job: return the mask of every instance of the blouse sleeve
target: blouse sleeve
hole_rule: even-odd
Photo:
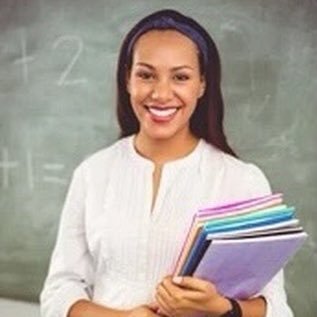
[[[293,317],[293,314],[287,302],[287,298],[284,286],[284,273],[281,269],[272,279],[256,296],[263,296],[266,300],[267,304],[267,308],[265,317]],[[269,194],[271,193],[271,188],[267,179],[263,173],[258,167],[254,165],[250,165],[251,169],[251,178],[249,183],[250,185],[251,195],[255,197],[257,196]]]
[[[41,317],[66,317],[69,309],[78,299],[90,299],[90,285],[92,285],[92,260],[87,245],[85,237],[84,214],[85,190],[83,170],[83,166],[79,166],[75,171],[68,192],[62,213],[56,244],[52,255],[48,274],[42,291],[40,296],[41,312]]]

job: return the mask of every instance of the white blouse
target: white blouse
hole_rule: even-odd
[[[42,317],[66,317],[70,306],[80,299],[89,299],[95,302],[112,308],[125,309],[152,302],[154,298],[155,288],[164,276],[172,273],[174,267],[193,215],[201,206],[221,204],[230,201],[250,198],[270,193],[270,187],[265,177],[258,167],[243,162],[218,150],[201,139],[194,150],[185,157],[165,164],[162,169],[160,184],[155,203],[152,210],[152,176],[155,164],[137,153],[133,144],[133,136],[122,139],[106,149],[99,151],[86,160],[75,170],[63,210],[56,244],[52,256],[48,275],[41,294],[41,305]],[[260,292],[267,300],[267,317],[286,317],[293,316],[287,304],[283,281],[282,271]]]

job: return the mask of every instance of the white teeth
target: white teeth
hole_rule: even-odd
[[[154,115],[161,117],[167,117],[175,113],[178,109],[176,108],[174,108],[160,109],[156,108],[148,107],[149,112],[153,114]]]

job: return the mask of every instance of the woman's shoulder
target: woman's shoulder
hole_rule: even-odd
[[[247,176],[254,177],[261,175],[265,175],[264,174],[262,170],[256,163],[247,161],[243,159],[236,157],[226,153],[222,153],[223,159],[223,163],[224,165],[227,170],[234,174],[240,175],[242,174]]]
[[[233,186],[244,188],[245,186],[251,190],[257,192],[269,193],[271,190],[268,180],[266,176],[260,167],[255,163],[246,161],[240,158],[235,157],[220,150],[211,145],[206,143],[206,155],[205,162],[212,162],[216,163],[217,168],[221,174],[223,178],[227,180]],[[210,168],[214,168],[215,164],[208,164]]]
[[[243,173],[254,172],[254,170],[259,170],[259,168],[254,164],[243,160],[230,154],[224,152],[213,145],[210,144],[203,140],[204,148],[205,163],[206,162],[216,162],[224,168],[231,172]]]

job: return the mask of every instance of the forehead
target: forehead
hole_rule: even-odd
[[[181,61],[191,63],[198,63],[198,50],[196,44],[189,38],[185,35],[175,30],[152,30],[140,36],[140,37],[136,42],[134,46],[133,55],[133,60],[146,59],[155,59],[160,60],[163,62],[167,62],[169,60]]]

